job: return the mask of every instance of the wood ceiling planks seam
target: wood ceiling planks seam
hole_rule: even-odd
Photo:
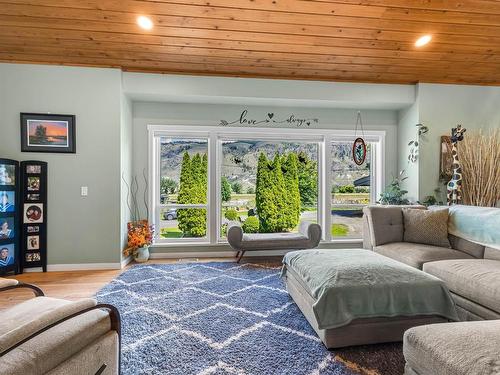
[[[500,2],[484,0],[472,1],[437,1],[415,0],[404,1],[298,0],[164,0],[148,1],[126,0],[0,0],[0,60],[73,65],[120,67],[125,70],[169,73],[206,74],[281,78],[414,83],[419,82],[469,83],[498,85],[500,78]],[[148,14],[156,25],[150,33],[137,28],[135,20],[138,14]],[[424,33],[432,33],[435,40],[428,46],[419,50],[413,46],[415,39]]]

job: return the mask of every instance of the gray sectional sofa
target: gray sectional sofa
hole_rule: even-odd
[[[364,209],[364,247],[383,255],[420,269],[441,279],[446,283],[455,301],[460,319],[464,321],[492,319],[500,319],[500,250],[495,248],[475,243],[463,238],[449,234],[451,248],[440,247],[403,241],[404,225],[402,206],[369,206]],[[476,212],[480,215],[482,208],[478,207]],[[426,209],[422,205],[416,208]]]

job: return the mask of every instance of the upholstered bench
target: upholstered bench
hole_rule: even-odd
[[[403,353],[406,360],[405,375],[447,375],[500,374],[500,320],[493,320],[489,321],[465,322],[427,325],[412,328],[405,332],[404,339]]]
[[[238,263],[246,251],[269,250],[291,250],[312,249],[318,246],[321,239],[322,234],[320,225],[306,221],[302,221],[299,226],[299,233],[266,233],[244,234],[242,229],[239,223],[230,223],[227,234],[228,242],[233,249],[237,251]]]

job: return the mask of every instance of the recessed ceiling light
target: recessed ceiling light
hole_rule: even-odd
[[[138,17],[137,18],[137,24],[142,28],[146,30],[150,30],[153,28],[153,24],[152,20],[148,17],[144,16],[140,16]]]
[[[421,47],[427,44],[431,41],[432,37],[431,35],[424,35],[417,39],[416,43],[415,41],[415,46],[417,47]]]

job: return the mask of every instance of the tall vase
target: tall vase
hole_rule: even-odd
[[[147,262],[149,258],[150,255],[148,246],[144,246],[137,249],[137,251],[135,255],[135,261],[139,263]]]

